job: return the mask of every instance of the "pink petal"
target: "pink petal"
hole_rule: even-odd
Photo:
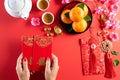
[[[101,14],[102,13],[104,9],[103,8],[99,6],[100,7],[95,8],[94,13],[97,14]]]
[[[61,2],[62,4],[66,4],[70,2],[69,0],[62,0]]]
[[[120,2],[120,0],[110,0],[111,5],[112,4]]]
[[[32,18],[31,20],[31,24],[34,26],[36,26],[40,25],[40,19],[38,18]]]
[[[110,0],[96,0],[102,3],[103,4],[105,4],[109,3]]]
[[[116,16],[117,14],[114,12],[110,12],[108,15],[108,19],[111,20],[113,20]]]
[[[106,14],[110,13],[109,12],[108,7],[106,5],[103,9],[103,13]]]
[[[111,20],[107,20],[105,23],[104,28],[109,29],[111,28],[112,24],[110,21]]]
[[[111,32],[108,37],[109,37],[110,40],[114,42],[119,40],[119,35],[117,34],[119,33]]]
[[[113,12],[118,12],[119,10],[119,5],[117,4],[113,4],[109,6],[110,11]]]
[[[94,0],[83,0],[83,2],[92,1]]]
[[[119,30],[120,28],[120,26],[119,21],[114,21],[111,27],[112,29]]]

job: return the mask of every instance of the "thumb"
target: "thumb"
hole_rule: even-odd
[[[50,72],[51,68],[50,70],[50,60],[51,59],[47,58],[46,63],[45,72]]]

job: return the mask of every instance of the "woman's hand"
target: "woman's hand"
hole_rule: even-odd
[[[59,68],[58,62],[58,58],[53,54],[52,53],[53,64],[52,62],[52,66],[51,68],[51,63],[49,57],[46,61],[45,74],[45,79],[48,80],[56,80],[57,75]]]
[[[29,80],[30,78],[30,73],[28,67],[28,63],[27,58],[24,58],[22,61],[23,55],[21,53],[17,60],[16,70],[19,80]]]

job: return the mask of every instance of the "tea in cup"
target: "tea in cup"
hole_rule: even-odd
[[[42,22],[47,25],[49,25],[53,23],[54,21],[54,17],[53,13],[49,12],[45,12],[44,14],[43,12],[42,18]]]
[[[38,0],[37,3],[37,8],[42,11],[44,11],[48,9],[50,5],[48,0]]]

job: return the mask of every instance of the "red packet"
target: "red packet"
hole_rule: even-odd
[[[51,58],[52,48],[52,44],[53,38],[51,37],[47,37],[43,36],[45,37],[41,36],[34,36],[34,41],[33,54],[33,64],[32,69],[36,71],[39,71],[41,67],[45,66],[45,61],[47,57]]]
[[[32,68],[32,64],[33,52],[33,36],[23,36],[22,39],[22,47],[23,57],[26,57],[28,61],[28,67],[31,72]]]
[[[83,75],[89,75],[90,73],[89,69],[90,71],[90,64],[89,66],[90,59],[89,61],[90,55],[89,51],[90,53],[89,45],[84,41],[80,39],[80,43],[81,51],[81,56],[82,60],[81,58],[82,62],[82,65]]]
[[[101,50],[99,41],[98,41],[92,37],[91,38],[87,40],[88,41],[82,40],[80,38],[80,45],[81,51],[82,63],[83,75],[99,74],[104,74],[105,72],[105,67],[104,54]]]
[[[99,45],[101,45],[101,41],[93,37],[92,36],[89,40],[90,52],[90,72],[93,74],[104,74],[105,72],[105,62],[104,57],[105,53],[101,50],[101,46]]]

